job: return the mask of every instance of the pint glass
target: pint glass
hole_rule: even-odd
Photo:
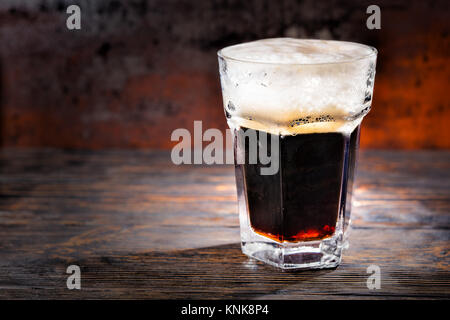
[[[377,51],[372,47],[350,42],[279,38],[262,40],[226,47],[218,52],[220,77],[225,115],[233,136],[233,140],[242,250],[244,254],[283,269],[312,268],[332,268],[340,264],[343,249],[347,246],[347,237],[350,220],[351,201],[359,141],[360,124],[363,118],[370,110],[373,90]]]

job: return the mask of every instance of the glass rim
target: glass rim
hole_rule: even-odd
[[[236,46],[243,45],[254,41],[240,43],[233,45],[228,46],[221,49],[217,51],[217,55],[221,58],[238,62],[258,64],[274,65],[287,66],[308,66],[331,65],[335,65],[352,63],[356,62],[373,57],[377,57],[378,51],[375,47],[355,42],[347,41],[336,40],[314,39],[288,38],[285,39],[296,39],[306,41],[324,41],[344,43],[352,44],[364,47],[370,50],[370,53],[347,60],[326,62],[310,63],[286,62],[255,61],[257,60],[236,58],[223,54],[223,50]],[[265,39],[258,39],[261,40],[267,40]]]

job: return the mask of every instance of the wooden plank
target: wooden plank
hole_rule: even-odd
[[[403,152],[367,151],[361,154],[349,250],[344,255],[343,264],[335,270],[284,272],[247,258],[240,252],[237,207],[232,166],[172,166],[166,152],[148,151],[80,151],[3,149],[0,153],[0,298],[248,298],[293,299],[316,298],[320,299],[377,298],[450,298],[449,256],[450,196],[450,152],[438,151]],[[67,290],[65,268],[70,264],[79,264],[82,270],[82,291]],[[373,291],[366,288],[367,267],[371,264],[379,264],[382,274],[382,289]]]

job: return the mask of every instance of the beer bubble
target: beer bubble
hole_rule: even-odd
[[[235,111],[236,109],[232,101],[229,101],[227,105],[228,110],[231,111]]]
[[[335,121],[334,117],[330,115],[326,114],[324,115],[320,115],[315,117],[309,116],[308,116],[290,121],[289,125],[291,128],[302,125],[311,123],[320,122],[331,122]]]
[[[226,74],[227,70],[227,65],[226,60],[221,57],[219,57],[219,61],[220,69],[221,73]]]

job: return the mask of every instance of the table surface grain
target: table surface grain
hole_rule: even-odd
[[[450,151],[364,151],[360,155],[349,248],[344,254],[343,262],[338,268],[329,270],[286,272],[248,258],[241,253],[233,166],[172,165],[167,151],[81,151],[34,149],[1,149],[0,154],[0,299],[78,299],[82,298],[167,299],[311,299],[450,298],[449,248],[450,224]],[[81,290],[68,290],[66,269],[71,263],[81,267]],[[381,268],[381,289],[369,290],[366,285],[368,276],[367,267],[374,264]]]

